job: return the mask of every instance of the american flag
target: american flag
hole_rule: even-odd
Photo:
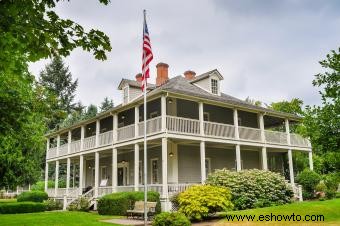
[[[150,39],[148,30],[147,26],[145,13],[144,14],[143,36],[143,50],[142,63],[143,61],[142,70],[142,89],[144,92],[144,87],[146,87],[147,82],[147,78],[149,78],[150,77],[149,72],[149,64],[153,58],[153,56]]]

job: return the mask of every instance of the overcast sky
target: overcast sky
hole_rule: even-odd
[[[72,0],[58,3],[56,10],[61,17],[72,19],[87,28],[96,28],[105,32],[110,38],[112,49],[105,62],[95,60],[90,53],[77,49],[65,60],[74,78],[78,78],[79,82],[76,98],[86,105],[92,103],[98,105],[107,95],[117,104],[121,102],[121,93],[116,89],[122,77],[133,79],[135,75],[141,71],[142,10],[146,9],[149,30],[154,56],[151,66],[151,82],[155,81],[156,63],[161,62],[169,63],[169,77],[177,76],[189,69],[193,70],[198,74],[217,68],[224,77],[222,85],[223,92],[245,100],[247,96],[268,103],[299,97],[307,104],[320,104],[320,99],[317,89],[312,86],[313,76],[322,70],[318,63],[330,50],[340,48],[340,1],[317,0],[261,1],[190,0],[182,1],[178,0],[164,1],[157,0],[143,1],[112,1],[108,6],[102,5],[96,0]],[[48,61],[44,60],[31,65],[30,70],[37,75]]]

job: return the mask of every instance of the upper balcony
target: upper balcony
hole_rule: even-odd
[[[205,103],[201,103],[172,97],[163,97],[148,102],[147,107],[147,126],[146,131],[149,136],[154,134],[166,132],[171,135],[189,135],[243,142],[248,142],[271,145],[279,145],[306,148],[310,148],[310,143],[308,139],[296,134],[290,133],[288,119],[281,118],[268,115],[229,108]],[[143,105],[140,105],[114,114],[74,129],[60,135],[49,139],[48,146],[47,159],[58,157],[131,140],[143,137],[144,133],[144,128]]]

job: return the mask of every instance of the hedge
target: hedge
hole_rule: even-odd
[[[101,215],[118,215],[122,216],[126,215],[126,211],[133,208],[136,201],[143,201],[144,199],[144,192],[117,192],[119,193],[115,193],[106,195],[99,199],[97,209],[98,207],[98,213]],[[159,194],[160,193],[154,192],[148,192],[147,196],[149,202],[157,202],[156,209],[156,213],[160,213],[161,209]]]
[[[190,226],[191,224],[191,223],[187,217],[184,214],[176,212],[168,213],[170,212],[164,212],[159,214],[157,214],[152,223],[152,226]]]
[[[29,201],[36,202],[43,202],[43,201],[48,199],[48,194],[46,192],[40,191],[27,191],[29,192],[24,192],[18,195],[17,198],[17,202],[25,202]]]
[[[3,214],[7,214],[26,213],[41,212],[45,211],[45,204],[41,203],[33,202],[11,202],[9,203],[0,203],[0,213]]]

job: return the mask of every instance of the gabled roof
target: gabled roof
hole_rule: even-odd
[[[122,79],[118,87],[119,90],[121,90],[125,84],[129,84],[127,85],[138,88],[141,88],[141,83],[134,80],[126,79]],[[148,83],[148,89],[152,90],[153,89],[156,87],[154,84],[152,84]]]
[[[215,74],[221,79],[219,80],[223,80],[224,79],[222,75],[221,75],[217,69],[213,69],[215,70],[212,70],[197,76],[189,82],[193,83],[197,82],[206,78],[213,74]]]

